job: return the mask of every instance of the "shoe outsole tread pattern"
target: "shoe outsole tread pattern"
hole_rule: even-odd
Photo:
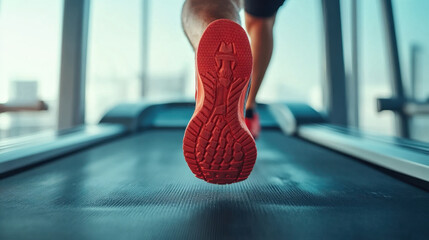
[[[251,73],[252,59],[249,41],[245,32],[240,25],[228,20],[218,20],[211,23],[202,35],[196,54],[196,61],[198,84],[202,84],[202,88],[198,88],[203,96],[202,104],[198,104],[194,113],[185,131],[183,146],[184,155],[189,167],[195,176],[210,183],[221,184],[228,184],[237,182],[247,179],[254,166],[257,154],[255,142],[245,124],[243,114],[244,100]]]

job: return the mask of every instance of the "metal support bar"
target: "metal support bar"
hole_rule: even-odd
[[[59,105],[58,128],[61,129],[73,127],[84,123],[85,103],[85,84],[88,29],[89,11],[89,0],[65,0],[64,4],[62,41],[61,64],[60,82],[59,97]]]
[[[348,96],[349,104],[349,118],[348,118],[350,126],[357,127],[359,126],[359,79],[358,68],[359,64],[358,51],[358,5],[357,0],[352,0],[351,5],[351,34],[352,56],[352,78],[348,82],[348,88],[347,86],[349,97]]]
[[[413,100],[417,100],[417,77],[418,57],[418,53],[420,52],[421,48],[415,43],[411,45],[410,50],[410,74],[411,90],[411,94],[410,98]]]
[[[334,124],[344,125],[348,125],[347,114],[348,114],[347,107],[346,93],[345,74],[343,54],[342,35],[341,28],[340,5],[339,0],[322,0],[325,35],[326,67],[326,96],[328,115],[330,122]]]
[[[148,92],[147,90],[148,86],[147,82],[148,74],[148,56],[149,52],[148,50],[149,28],[149,0],[142,0],[142,40],[141,44],[142,48],[141,71],[141,95],[142,97],[146,96]]]
[[[392,95],[396,98],[405,100],[405,95],[403,87],[403,83],[401,73],[396,34],[393,13],[392,4],[391,0],[381,0],[384,23],[384,27],[386,36],[386,42],[387,50],[389,58],[391,75],[391,79]],[[409,132],[408,117],[402,112],[396,112],[396,127],[397,135],[402,137],[409,138]]]

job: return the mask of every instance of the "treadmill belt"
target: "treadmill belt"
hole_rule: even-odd
[[[429,193],[394,178],[360,161],[298,139],[285,136],[277,130],[264,130],[258,142],[258,158],[254,170],[247,181],[229,185],[212,185],[194,177],[185,162],[181,149],[183,130],[158,129],[123,138],[72,154],[4,179],[0,179],[0,239],[49,239],[86,239],[90,238],[107,239],[265,239],[366,238],[417,238],[429,235]]]

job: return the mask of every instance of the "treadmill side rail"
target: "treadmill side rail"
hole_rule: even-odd
[[[428,182],[429,182],[429,155],[422,152],[410,150],[410,149],[379,141],[361,136],[348,134],[333,130],[326,126],[327,125],[320,125],[302,126],[299,128],[297,133],[299,137],[340,152],[368,162],[399,173]]]
[[[294,135],[320,145],[331,149],[368,162],[390,170],[424,182],[425,184],[429,183],[429,158],[428,149],[416,142],[410,140],[406,142],[401,138],[395,140],[401,144],[396,144],[391,141],[380,140],[384,138],[370,137],[372,135],[363,133],[358,130],[328,124],[324,120],[323,116],[306,104],[292,103],[294,104],[275,104],[271,105],[271,110],[283,132],[288,135]]]
[[[61,156],[117,137],[125,134],[125,129],[122,125],[102,124],[94,126],[85,126],[77,127],[76,131],[69,130],[67,134],[56,134],[47,136],[39,141],[35,139],[28,143],[21,146],[11,146],[10,150],[4,149],[0,156],[0,177],[14,171]]]

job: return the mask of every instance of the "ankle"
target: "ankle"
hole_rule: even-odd
[[[256,107],[256,103],[254,102],[247,102],[245,109],[247,110],[250,109],[254,110]]]

